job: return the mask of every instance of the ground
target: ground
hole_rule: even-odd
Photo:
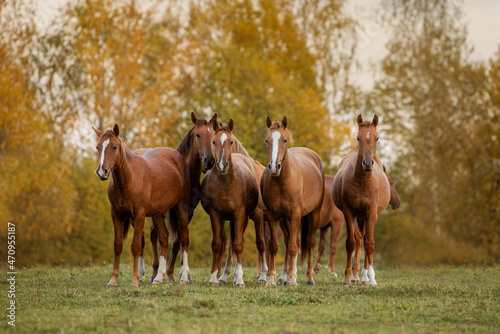
[[[107,289],[106,284],[111,273],[111,265],[107,265],[85,267],[19,268],[16,284],[16,328],[9,326],[5,315],[1,317],[0,332],[41,333],[255,333],[371,333],[385,332],[410,333],[463,332],[486,333],[500,332],[500,266],[481,267],[385,268],[376,271],[379,287],[369,287],[361,285],[343,287],[341,280],[333,281],[324,268],[315,276],[316,286],[305,286],[305,269],[299,271],[299,286],[270,288],[256,283],[256,271],[253,267],[244,270],[245,288],[233,288],[231,284],[215,287],[207,285],[210,275],[209,269],[192,269],[191,274],[194,281],[191,285],[167,284],[155,286],[145,283],[136,288],[128,287],[131,277],[131,267],[122,264],[118,288]],[[0,281],[2,308],[6,314],[8,284],[4,278]],[[3,267],[2,275],[8,271]],[[341,269],[336,271],[341,277]]]

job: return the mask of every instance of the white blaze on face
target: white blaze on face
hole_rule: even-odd
[[[223,147],[221,158],[219,164],[220,169],[223,170],[224,168],[223,160],[225,152],[225,150]],[[226,139],[227,141],[227,134],[225,133],[223,133],[220,138],[221,140],[221,146],[222,148],[225,141]]]
[[[104,141],[102,145],[102,149],[100,163],[98,170],[100,171],[103,170],[103,165],[105,156],[105,152],[106,148],[107,147],[109,143],[109,139],[108,139]]]
[[[366,136],[367,139],[370,139],[370,132],[368,132]]]
[[[281,136],[281,133],[277,131],[276,131],[272,133],[273,143],[271,166],[271,168],[276,168],[277,163],[277,159],[279,146],[279,140]]]

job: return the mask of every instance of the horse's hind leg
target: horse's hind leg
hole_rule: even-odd
[[[331,225],[331,236],[330,251],[329,258],[328,271],[332,273],[333,274],[333,278],[334,280],[337,276],[337,275],[334,270],[337,243],[341,232],[344,221],[338,221],[332,220]]]
[[[259,274],[258,283],[266,283],[267,279],[266,275],[268,270],[266,259],[266,247],[264,238],[263,219],[264,214],[262,209],[256,209],[253,214],[252,218],[253,218],[255,230],[256,240],[256,244],[258,252],[258,260],[259,258],[258,264],[261,266],[258,268]]]
[[[139,258],[139,282],[143,283],[144,282],[145,266],[144,259],[144,255],[145,239],[144,232],[142,233],[141,246],[141,252]]]
[[[152,245],[153,258],[153,262],[152,265],[153,269],[150,280],[152,284],[153,283],[156,276],[157,276],[159,264],[158,245],[157,246],[158,237],[158,233],[154,225],[151,228],[150,236],[150,240]]]
[[[164,222],[164,218],[163,214],[152,217],[153,223],[159,237],[160,245],[160,257],[159,264],[156,277],[154,279],[153,284],[158,284],[162,282],[164,277],[166,273],[166,260],[168,244],[168,231],[166,227]]]
[[[289,275],[289,256],[288,252],[289,238],[289,224],[287,220],[284,219],[280,221],[280,226],[283,233],[285,248],[285,257],[283,265],[282,273],[278,279],[278,283],[284,283],[287,279]]]
[[[189,236],[188,221],[188,212],[186,209],[182,209],[177,205],[175,208],[180,224],[180,228],[179,232],[182,249],[182,268],[181,273],[180,284],[187,284],[191,282],[190,275],[190,271],[188,261]]]
[[[130,285],[132,287],[137,287],[138,285],[140,275],[139,274],[139,257],[141,252],[142,246],[142,241],[143,231],[145,220],[145,214],[144,210],[139,210],[136,214],[134,218],[134,234],[132,243],[131,248],[134,260],[134,268],[132,276],[132,281]]]
[[[266,284],[268,286],[276,286],[275,279],[276,275],[275,262],[275,257],[278,251],[279,247],[277,235],[277,225],[273,218],[270,216],[266,219],[269,225],[270,236],[269,249],[269,262],[268,260],[269,271],[268,269],[269,276],[268,280]]]
[[[307,278],[306,285],[314,285],[315,283],[313,278],[314,274],[313,265],[313,251],[315,246],[316,238],[316,229],[319,224],[320,216],[321,205],[317,208],[308,215],[308,230],[309,228],[307,240],[303,240],[302,242],[306,242],[307,247],[308,263]]]
[[[320,263],[321,257],[323,253],[325,247],[326,241],[326,237],[328,232],[328,228],[323,228],[321,229],[320,230],[320,236],[316,261],[314,266],[314,270],[315,272],[319,272],[320,268]]]

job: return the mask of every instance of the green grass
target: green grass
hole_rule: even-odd
[[[354,286],[344,287],[339,279],[333,282],[325,269],[315,276],[316,287],[305,286],[304,269],[299,272],[299,287],[283,287],[271,288],[258,285],[255,280],[256,272],[253,268],[243,270],[246,288],[236,289],[229,285],[214,287],[206,285],[211,275],[207,269],[192,269],[193,284],[186,286],[175,284],[156,286],[144,283],[138,288],[129,288],[131,268],[123,264],[117,289],[107,289],[106,284],[111,272],[110,264],[101,266],[83,267],[26,268],[18,270],[17,285],[17,316],[15,329],[7,325],[7,318],[2,314],[0,332],[39,333],[130,333],[134,332],[175,333],[373,333],[381,332],[404,333],[468,332],[481,333],[500,332],[500,267],[454,267],[377,269],[378,287]],[[3,268],[0,286],[2,309],[6,307],[8,287],[4,278],[7,269]],[[336,273],[342,273],[339,266]]]

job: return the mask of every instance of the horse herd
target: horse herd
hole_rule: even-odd
[[[268,130],[265,140],[270,161],[267,168],[249,156],[244,147],[233,135],[234,123],[232,119],[225,125],[219,122],[215,113],[209,121],[191,113],[193,125],[176,149],[166,148],[144,148],[133,151],[121,140],[119,126],[103,132],[93,128],[99,139],[97,146],[98,156],[97,176],[102,180],[110,179],[108,193],[114,230],[114,267],[107,287],[116,287],[124,239],[131,224],[135,228],[131,247],[134,263],[131,286],[136,286],[144,280],[145,269],[143,252],[145,246],[144,229],[145,217],[151,217],[153,223],[150,239],[153,246],[153,272],[151,278],[152,284],[160,284],[165,276],[169,282],[174,282],[174,267],[180,249],[182,267],[179,280],[182,285],[191,282],[188,260],[189,236],[188,225],[199,202],[210,217],[213,235],[212,244],[213,257],[210,284],[226,283],[231,272],[232,261],[236,260],[233,282],[234,286],[244,286],[242,265],[243,235],[250,218],[254,222],[258,255],[259,282],[272,286],[276,285],[275,257],[278,251],[278,239],[283,234],[286,249],[283,273],[278,280],[285,285],[297,285],[297,260],[300,246],[301,263],[308,261],[306,285],[314,285],[313,273],[319,269],[319,260],[323,252],[328,228],[332,230],[329,270],[333,271],[335,248],[344,220],[347,228],[347,261],[344,284],[359,283],[359,260],[363,243],[365,248],[365,259],[361,281],[366,284],[376,285],[373,263],[374,243],[374,228],[378,215],[390,202],[393,208],[398,208],[400,200],[390,179],[376,154],[378,118],[376,114],[371,122],[358,117],[358,149],[343,159],[335,176],[324,175],[322,162],[318,154],[308,148],[300,147],[288,148],[288,143],[294,142],[285,116],[281,122],[274,122],[267,116],[266,123]],[[317,262],[313,267],[313,253],[316,229],[321,231]],[[229,221],[229,243],[226,265],[222,271],[223,258],[226,248],[225,221]],[[172,241],[171,252],[167,265],[167,250],[170,231]],[[200,184],[201,173],[207,173]],[[164,221],[168,218],[168,230]],[[161,249],[158,255],[158,240]]]

